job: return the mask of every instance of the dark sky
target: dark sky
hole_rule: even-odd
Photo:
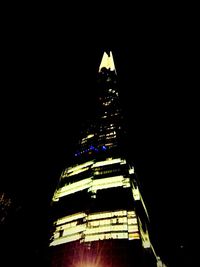
[[[59,20],[58,14],[55,20],[41,19],[24,19],[15,21],[5,20],[3,30],[3,48],[1,48],[2,66],[1,107],[1,136],[2,176],[0,184],[3,190],[9,193],[19,207],[15,220],[15,227],[19,230],[16,237],[20,245],[18,251],[24,251],[29,255],[40,259],[43,254],[47,235],[48,207],[55,186],[60,173],[67,164],[83,122],[91,113],[94,106],[93,99],[97,72],[104,48],[112,49],[119,79],[120,93],[129,135],[130,151],[136,171],[140,180],[144,199],[150,214],[155,246],[167,263],[175,262],[182,252],[189,258],[191,249],[193,218],[195,216],[193,202],[195,202],[193,190],[197,181],[196,167],[197,163],[196,153],[197,148],[198,104],[196,74],[195,34],[187,20],[173,14],[157,13],[151,15],[145,12],[126,22],[120,23],[120,17],[109,28],[108,22],[89,27],[90,22],[76,25],[73,21]],[[19,262],[23,257],[19,252]]]

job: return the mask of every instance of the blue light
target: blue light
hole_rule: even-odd
[[[77,157],[78,156],[80,156],[81,152],[77,151],[74,155]]]
[[[102,150],[106,150],[107,149],[106,146],[102,146]]]

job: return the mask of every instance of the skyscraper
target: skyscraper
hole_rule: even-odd
[[[53,227],[50,242],[51,267],[66,267],[70,266],[83,267],[134,267],[153,267],[160,263],[160,259],[156,254],[150,239],[149,230],[149,215],[142,197],[135,172],[134,167],[126,155],[126,148],[124,141],[126,136],[120,101],[118,78],[111,50],[103,53],[98,72],[96,94],[96,109],[93,114],[92,119],[84,125],[76,150],[69,165],[62,172],[52,200]]]

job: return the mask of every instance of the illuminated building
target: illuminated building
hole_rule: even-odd
[[[66,267],[70,266],[85,267],[126,267],[130,266],[135,267],[152,267],[157,266],[157,257],[149,237],[149,216],[139,189],[133,165],[129,161],[126,157],[126,153],[123,142],[124,132],[119,96],[117,77],[112,51],[104,52],[99,68],[97,83],[97,114],[95,114],[94,119],[83,131],[71,165],[65,168],[62,173],[57,187],[53,196],[52,207],[53,207],[54,221],[52,235],[50,242],[51,262],[51,267]]]

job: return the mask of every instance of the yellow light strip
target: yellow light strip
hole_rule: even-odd
[[[77,240],[81,240],[84,242],[106,239],[127,239],[131,240],[140,238],[138,227],[138,223],[136,217],[135,211],[117,210],[119,211],[103,212],[95,213],[87,215],[84,213],[78,213],[68,216],[66,216],[58,220],[56,229],[53,235],[54,239],[49,246],[54,246],[60,244],[70,242]],[[80,225],[80,219],[84,219]],[[63,230],[62,234],[59,232]]]
[[[128,238],[129,240],[140,239],[140,237],[139,233],[130,233],[128,236]]]
[[[130,187],[130,180],[129,178],[125,178],[122,176],[114,176],[112,177],[104,178],[93,180],[92,184],[91,182],[91,186],[89,190],[90,191],[94,191],[102,189],[110,188],[115,187]]]
[[[65,176],[68,177],[79,174],[80,173],[88,170],[90,168],[88,167],[84,167],[86,168],[82,168],[82,169],[71,172],[67,175]]]
[[[92,187],[91,186],[90,190],[93,191],[104,189],[116,187],[121,187],[123,186],[123,182],[121,181],[117,182],[114,182],[106,184],[98,185],[94,186],[93,184]]]
[[[108,159],[105,161],[100,161],[93,164],[92,168],[103,166],[108,165],[114,164],[122,162],[121,158],[116,158],[118,159]]]
[[[83,190],[88,189],[88,191],[93,191],[110,188],[115,187],[130,187],[130,178],[124,178],[121,174],[120,176],[116,176],[105,178],[98,179],[92,180],[93,177],[87,178],[77,182],[71,183],[73,184],[66,185],[58,189],[55,193],[53,197],[53,201],[57,201],[60,197],[66,196]]]
[[[84,190],[90,187],[91,181],[92,183],[92,178],[88,178],[83,180],[67,185],[63,186],[63,187],[56,191],[54,198],[59,198],[76,192]]]
[[[118,219],[120,223],[121,222],[125,222],[122,220],[127,219],[129,224],[135,223],[136,215],[135,211],[128,211],[128,212],[125,210],[120,210],[118,211],[104,212],[94,213],[87,215],[85,215],[87,214],[82,212],[78,213],[63,217],[59,219],[55,222],[57,224],[55,225],[60,225],[66,223],[72,222],[77,220],[80,219],[86,218],[88,222],[89,221],[90,221],[101,219],[101,223],[102,222],[112,219]],[[91,223],[93,222],[89,222]]]
[[[111,239],[128,239],[128,234],[125,232],[117,232],[115,233],[105,233],[93,235],[86,235],[85,238],[85,240],[83,241],[87,242],[100,240]]]
[[[88,227],[93,227],[109,225],[120,224],[127,224],[128,222],[128,221],[127,217],[120,217],[114,216],[116,217],[112,217],[107,219],[102,219],[90,221],[88,223]]]
[[[77,221],[73,221],[73,222],[66,223],[62,225],[58,225],[56,228],[56,232],[57,231],[63,230],[71,228],[76,227],[77,223]]]
[[[128,226],[124,224],[125,225],[112,225],[102,226],[91,228],[87,228],[85,232],[85,234],[94,234],[103,233],[110,232],[123,231],[121,232],[126,231],[128,231]]]
[[[66,169],[65,170],[62,176],[63,177],[64,177],[68,176],[70,172],[74,172],[75,171],[80,170],[93,164],[95,162],[93,161],[89,161],[82,164],[77,165],[79,166],[70,167]]]
[[[63,217],[57,220],[56,225],[59,225],[65,223],[71,222],[75,220],[81,219],[87,216],[86,215],[85,213],[77,213],[75,214]]]
[[[63,236],[67,236],[72,235],[76,233],[82,232],[86,230],[86,224],[80,224],[82,225],[78,225],[74,227],[68,229],[64,229]]]
[[[127,216],[127,211],[125,210],[121,210],[119,211],[105,212],[90,214],[87,216],[87,220],[93,220],[100,219],[111,218],[117,216]]]
[[[118,182],[122,182],[124,178],[121,174],[120,176],[115,176],[104,178],[93,180],[92,185],[93,186],[103,185]]]
[[[129,225],[128,228],[128,232],[138,232],[138,225]]]
[[[75,235],[60,238],[53,240],[50,244],[50,246],[54,246],[70,242],[78,240],[80,240],[82,236],[82,234],[73,234]]]

